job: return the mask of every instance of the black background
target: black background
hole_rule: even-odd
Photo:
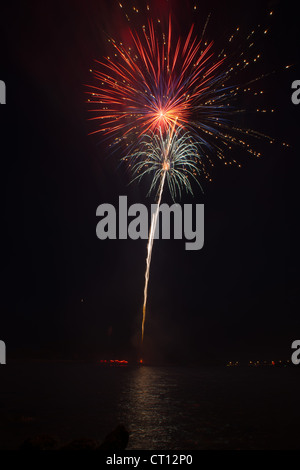
[[[119,195],[127,195],[129,203],[144,202],[148,205],[153,201],[146,198],[146,187],[128,186],[130,177],[97,137],[87,135],[93,130],[90,123],[84,85],[91,82],[90,67],[108,51],[104,34],[123,35],[122,27],[127,25],[117,5],[109,1],[66,1],[59,2],[14,2],[1,8],[0,78],[6,82],[8,105],[0,107],[1,143],[1,299],[0,338],[6,342],[8,358],[74,358],[130,357],[135,355],[139,339],[146,249],[145,241],[101,241],[96,238],[96,207],[105,202],[117,204]],[[256,115],[251,101],[244,103],[250,110],[245,119],[250,126],[275,137],[274,146],[261,142],[262,159],[251,159],[240,152],[241,169],[218,165],[214,170],[212,183],[203,182],[204,196],[198,191],[193,199],[185,198],[182,202],[205,203],[205,247],[199,252],[184,251],[184,241],[159,241],[155,243],[152,260],[145,348],[149,360],[174,361],[224,362],[228,360],[290,359],[292,341],[300,337],[299,308],[298,209],[299,107],[291,103],[291,83],[299,78],[298,21],[291,2],[213,2],[203,4],[203,19],[211,10],[212,18],[207,33],[219,49],[223,39],[238,25],[247,32],[261,21],[269,21],[267,11],[274,10],[269,35],[262,43],[262,70],[276,72],[263,81],[264,105],[277,111],[273,114]],[[171,3],[176,25],[185,33],[188,26],[190,2],[152,2],[163,16]],[[287,150],[280,142],[287,142],[292,146]]]

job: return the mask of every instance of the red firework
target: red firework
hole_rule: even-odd
[[[148,20],[148,30],[143,26],[143,32],[140,36],[136,31],[129,30],[135,47],[126,49],[122,43],[118,44],[115,40],[110,39],[116,51],[113,58],[107,56],[103,62],[95,61],[102,66],[102,70],[93,70],[94,77],[101,83],[97,86],[89,86],[90,103],[97,105],[91,112],[97,113],[91,120],[97,120],[97,128],[93,133],[101,132],[105,135],[117,136],[121,132],[124,139],[133,132],[138,138],[149,131],[156,132],[160,127],[163,131],[173,127],[190,128],[192,115],[197,107],[207,105],[208,93],[221,78],[214,75],[224,58],[212,64],[212,42],[207,44],[193,36],[194,25],[192,26],[185,40],[178,38],[173,48],[172,27],[170,18],[167,36],[163,33],[159,41],[152,21]],[[118,142],[120,137],[115,137]]]

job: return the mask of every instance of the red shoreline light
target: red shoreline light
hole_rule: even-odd
[[[97,361],[101,364],[116,365],[127,365],[128,363],[128,361],[124,360],[102,360],[104,359]]]

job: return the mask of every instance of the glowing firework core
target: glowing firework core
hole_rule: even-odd
[[[163,170],[165,171],[169,171],[170,169],[170,163],[167,159],[167,161],[164,161],[163,164]]]

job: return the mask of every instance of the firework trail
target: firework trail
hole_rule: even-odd
[[[164,169],[161,179],[159,188],[158,195],[157,207],[152,217],[147,247],[146,269],[145,274],[144,297],[143,309],[142,326],[142,334],[141,338],[143,343],[144,335],[144,331],[146,315],[146,311],[148,291],[148,287],[151,261],[153,244],[155,232],[157,224],[157,220],[163,191],[166,174],[167,169]]]
[[[200,158],[198,146],[191,136],[188,132],[181,135],[179,130],[175,130],[175,125],[173,128],[167,132],[165,138],[160,128],[158,134],[152,133],[144,137],[137,151],[131,155],[127,156],[126,160],[129,158],[133,159],[133,172],[136,176],[132,181],[139,180],[150,173],[152,182],[150,187],[149,194],[158,184],[156,209],[152,215],[147,247],[147,253],[145,277],[142,329],[142,340],[143,342],[144,334],[150,267],[154,240],[161,201],[166,180],[173,199],[184,189],[188,192],[192,193],[192,189],[189,178],[193,178],[198,182],[195,176],[201,172],[195,162]]]

